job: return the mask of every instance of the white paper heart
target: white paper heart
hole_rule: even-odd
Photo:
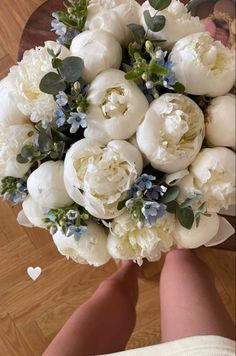
[[[27,273],[32,280],[34,281],[41,275],[42,271],[43,270],[39,267],[34,267],[36,268],[30,267],[27,268]]]

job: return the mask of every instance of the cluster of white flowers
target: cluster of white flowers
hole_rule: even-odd
[[[53,41],[46,42],[44,46],[25,52],[22,61],[12,68],[9,75],[0,82],[1,109],[0,114],[0,178],[13,177],[21,179],[28,173],[27,188],[29,194],[22,204],[23,209],[18,216],[19,224],[48,228],[45,217],[46,212],[53,209],[66,209],[76,205],[85,211],[87,223],[79,239],[72,234],[68,234],[60,227],[50,230],[59,252],[76,262],[99,266],[108,262],[111,257],[132,260],[140,265],[145,257],[150,261],[156,261],[175,244],[185,248],[193,248],[222,242],[222,237],[218,235],[222,221],[218,215],[219,211],[235,203],[235,104],[235,96],[229,93],[235,81],[235,54],[218,41],[214,41],[209,34],[205,32],[199,19],[192,16],[181,2],[173,0],[168,8],[156,12],[147,0],[141,7],[135,0],[90,0],[85,31],[74,36],[69,49]],[[86,114],[79,111],[78,103],[72,118],[77,126],[85,127],[84,138],[74,142],[66,152],[64,160],[39,162],[38,168],[30,173],[31,161],[20,163],[15,160],[25,145],[37,145],[38,133],[34,123],[42,122],[43,127],[55,122],[55,109],[69,104],[67,93],[60,92],[57,98],[40,91],[40,82],[47,73],[57,71],[52,65],[52,57],[48,48],[56,52],[61,51],[58,58],[62,60],[68,57],[80,57],[83,61],[82,79],[89,87],[87,94],[88,108]],[[138,222],[128,209],[127,196],[142,173],[144,166],[143,159],[154,168],[164,173],[171,173],[165,180],[179,186],[181,192],[178,198],[179,204],[198,194],[198,205],[204,203],[210,216],[202,215],[199,222],[195,221],[191,230],[184,228],[174,215],[166,211],[150,226]],[[147,38],[151,40],[166,40],[159,44],[169,51],[168,61],[176,78],[185,88],[185,94],[167,93],[155,98],[150,105],[139,82],[127,80],[121,68],[123,51],[134,38],[128,24],[142,25],[147,32]],[[147,28],[145,17],[147,9],[152,16],[160,15],[165,16],[166,26],[158,33]],[[213,97],[204,113],[194,100],[187,94]],[[157,55],[155,66],[158,70],[160,62]],[[145,89],[149,90],[153,84],[149,82]],[[202,149],[204,138],[208,147]],[[162,197],[164,190],[155,193]],[[139,197],[136,191],[131,200]],[[233,232],[227,226],[227,235]],[[165,63],[163,52],[159,50]]]

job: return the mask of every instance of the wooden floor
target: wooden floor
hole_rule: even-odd
[[[17,225],[16,220],[17,211],[9,207],[7,203],[1,201],[0,206],[0,356],[39,356],[73,311],[91,295],[101,281],[116,269],[115,265],[112,261],[107,265],[98,269],[69,262],[59,255],[48,234],[39,230],[24,229]],[[160,339],[158,283],[158,276],[161,266],[159,262],[148,267],[145,272],[149,279],[140,281],[140,297],[137,310],[138,314],[137,326],[129,343],[128,348],[134,348],[157,343]],[[18,45],[24,24],[29,16],[35,8],[44,2],[43,0],[0,0],[0,78],[7,74],[9,67],[14,64]],[[211,266],[216,277],[217,287],[230,314],[234,316],[235,305],[234,274],[235,266],[234,253],[220,250],[202,248],[198,251],[199,256]],[[36,282],[31,282],[26,273],[27,266],[40,266],[44,272]]]

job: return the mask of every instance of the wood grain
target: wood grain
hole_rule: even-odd
[[[17,209],[13,209],[5,202],[0,202],[0,356],[39,356],[72,312],[91,295],[101,281],[115,271],[116,267],[112,261],[108,264],[98,269],[76,264],[63,258],[57,251],[49,235],[41,229],[25,229],[19,226],[16,221]],[[146,264],[143,273],[147,278],[139,281],[140,291],[139,302],[137,308],[138,315],[136,327],[127,348],[134,348],[154,344],[160,341],[159,306],[159,289],[158,280],[163,260],[157,263]],[[16,61],[19,43],[24,26],[34,10],[43,4],[45,0],[0,0],[0,78],[6,75],[9,69]],[[202,248],[198,250],[198,255],[209,264],[215,274],[217,287],[229,313],[234,317],[235,305],[235,256],[233,252]],[[45,20],[45,15],[49,24],[49,14],[43,6],[44,15],[39,18],[34,16],[28,23],[37,25],[28,40],[22,39],[22,50],[43,42],[49,38],[48,28],[40,26],[40,21]],[[27,266],[41,266],[43,273],[36,282],[32,282],[26,274]],[[42,40],[42,27],[47,35]],[[62,1],[52,1],[60,7]],[[58,9],[50,6],[50,12]],[[38,40],[43,41],[35,43],[39,34]]]

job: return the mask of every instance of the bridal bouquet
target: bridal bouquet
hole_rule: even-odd
[[[211,246],[221,242],[232,234],[233,228],[218,214],[222,208],[227,208],[235,202],[235,95],[229,94],[234,84],[235,55],[232,51],[211,37],[197,17],[192,17],[185,6],[177,0],[148,0],[141,7],[135,0],[68,0],[67,10],[53,14],[52,29],[58,36],[57,42],[47,41],[44,46],[26,51],[21,62],[11,68],[9,75],[0,82],[1,105],[0,114],[0,164],[1,196],[15,204],[22,203],[22,210],[17,217],[21,225],[48,229],[60,253],[76,262],[99,266],[105,264],[111,258],[134,260],[141,265],[143,258],[156,261],[175,244],[184,248],[196,248],[202,245]]]

